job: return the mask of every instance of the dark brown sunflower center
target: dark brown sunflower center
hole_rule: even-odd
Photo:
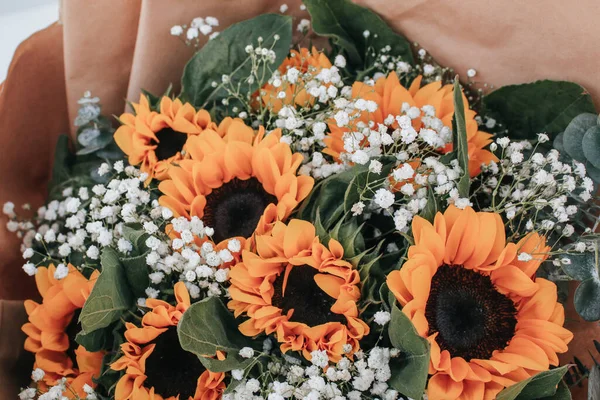
[[[277,203],[277,198],[266,192],[261,183],[255,178],[244,180],[236,178],[211,192],[206,198],[206,203],[203,220],[206,225],[214,229],[213,241],[218,242],[226,239],[238,236],[246,238],[250,237],[254,231],[266,207],[271,203]]]
[[[274,294],[272,298],[272,304],[281,309],[283,314],[287,313],[290,309],[294,310],[290,320],[296,322],[304,323],[311,327],[331,322],[336,322],[345,323],[347,319],[342,315],[334,313],[330,310],[336,300],[323,291],[317,284],[314,278],[318,271],[310,266],[305,265],[301,266],[294,266],[291,270],[288,277],[284,295],[282,293],[285,273],[283,271],[273,283],[274,289]]]
[[[425,315],[429,325],[429,334],[439,332],[436,340],[442,350],[448,350],[453,357],[462,357],[468,361],[472,359],[489,359],[493,351],[505,348],[514,335],[516,323],[516,309],[513,301],[506,296],[498,292],[488,276],[466,269],[461,266],[452,266],[442,265],[432,279],[430,295],[426,307]]]
[[[182,150],[188,136],[187,134],[179,132],[167,127],[155,133],[158,141],[152,140],[151,144],[156,146],[155,153],[159,161],[165,160],[175,155]]]
[[[194,396],[196,389],[198,379],[205,369],[195,354],[185,351],[180,345],[176,327],[172,326],[153,341],[155,347],[153,351],[147,359],[145,365],[145,373],[147,378],[143,385],[149,388],[154,387],[156,393],[165,398],[179,395],[179,399],[184,400]]]

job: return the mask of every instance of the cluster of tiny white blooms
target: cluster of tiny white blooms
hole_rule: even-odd
[[[201,44],[201,38],[208,36],[209,40],[211,40],[218,36],[219,32],[214,29],[219,26],[219,22],[217,18],[208,16],[209,17],[198,17],[193,19],[189,25],[174,25],[170,31],[171,35],[181,38],[187,45],[191,45],[198,48]]]
[[[368,51],[370,61],[367,61],[369,67],[370,75],[369,77],[365,76],[367,80],[371,78],[375,80],[392,72],[394,72],[398,75],[399,79],[413,75],[414,69],[411,64],[403,60],[402,57],[389,54],[392,49],[390,45],[388,45],[383,48],[376,51],[371,45]],[[434,75],[430,73],[426,75],[428,77]]]
[[[93,388],[87,384],[84,384],[83,389],[86,397],[79,397],[67,382],[67,378],[63,378],[56,383],[56,384],[45,389],[43,391],[38,388],[26,388],[21,391],[18,396],[19,400],[98,400],[98,397]],[[32,373],[32,381],[37,382],[44,378],[45,372],[37,367]]]
[[[312,400],[325,399],[346,400],[372,399],[395,400],[401,396],[398,392],[390,387],[387,383],[391,377],[390,359],[399,356],[399,351],[395,349],[375,347],[366,353],[362,351],[357,352],[353,358],[344,357],[336,363],[331,363],[325,351],[312,351],[311,356],[311,366],[302,365],[299,360],[285,355],[281,357],[272,357],[265,371],[259,377],[253,377],[242,370],[232,371],[232,377],[239,382],[231,392],[223,395],[224,400],[260,400],[307,399]]]
[[[472,204],[469,199],[460,197],[457,187],[457,181],[462,176],[463,172],[456,160],[450,161],[449,165],[443,164],[437,156],[426,156],[416,163],[418,156],[405,161],[398,161],[389,176],[382,175],[380,161],[371,160],[369,167],[369,177],[367,186],[359,190],[359,201],[352,206],[351,211],[354,216],[361,215],[368,219],[372,213],[382,213],[393,218],[397,230],[404,233],[408,231],[411,222],[414,216],[420,214],[427,206],[430,196],[428,191],[432,191],[436,198],[446,204],[453,204],[462,209]]]
[[[39,208],[33,220],[21,219],[14,213],[14,206],[10,203],[5,204],[3,212],[9,216],[7,228],[23,238],[22,246],[23,256],[26,262],[23,268],[27,274],[34,275],[38,265],[46,265],[53,262],[57,268],[55,277],[62,280],[68,273],[67,263],[70,257],[78,252],[83,260],[83,264],[75,266],[81,269],[98,266],[101,250],[109,246],[116,248],[125,256],[132,250],[132,245],[122,236],[124,223],[142,223],[151,222],[161,215],[161,208],[156,200],[151,200],[151,191],[143,186],[148,175],[131,166],[125,167],[123,161],[116,161],[114,165],[104,164],[98,169],[101,176],[113,171],[114,177],[105,184],[97,184],[90,189],[83,187],[76,190],[70,187],[63,190],[61,197]]]
[[[209,239],[214,233],[214,229],[205,225],[198,217],[194,216],[190,219],[182,217],[170,219],[167,232],[159,231],[150,223],[143,225],[146,232],[151,235],[145,242],[150,251],[145,260],[151,271],[150,276],[151,287],[146,290],[146,295],[151,298],[157,298],[164,281],[168,288],[173,276],[178,276],[178,280],[185,283],[191,297],[195,299],[216,296],[229,296],[225,286],[229,279],[229,268],[225,268],[224,264],[230,263],[241,251],[241,242],[237,239],[230,239],[227,243],[227,248],[218,250]],[[173,214],[166,207],[163,211],[163,217],[169,217]],[[139,299],[140,305],[143,305],[144,299]],[[172,240],[169,236],[175,236]]]
[[[593,182],[586,174],[585,166],[577,161],[567,163],[561,161],[559,152],[553,149],[544,154],[537,151],[538,146],[526,141],[511,141],[507,136],[498,139],[490,146],[493,151],[500,150],[500,161],[483,168],[483,172],[477,179],[471,198],[481,209],[499,213],[507,220],[508,239],[514,242],[533,230],[539,232],[548,238],[552,237],[558,241],[566,237],[570,243],[577,235],[573,225],[580,217],[578,204],[582,204],[591,199],[594,188]],[[549,140],[547,135],[539,133],[537,143],[543,143]],[[585,244],[576,244],[574,248],[585,251]],[[521,255],[522,260],[530,255]]]

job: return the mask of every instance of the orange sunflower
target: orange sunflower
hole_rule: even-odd
[[[110,366],[113,370],[126,372],[118,381],[115,391],[115,400],[215,400],[220,398],[225,388],[224,373],[214,373],[205,369],[196,355],[181,349],[177,333],[177,325],[183,314],[190,305],[190,297],[183,281],[175,285],[174,290],[177,304],[174,306],[161,300],[147,298],[146,306],[152,310],[142,318],[142,326],[138,327],[131,323],[126,323],[125,342],[121,346],[123,356]]]
[[[281,75],[285,75],[291,67],[299,71],[300,76],[297,82],[293,83],[283,80],[280,86],[276,87],[271,84],[264,85],[260,90],[260,97],[264,105],[268,107],[273,113],[278,113],[283,106],[291,105],[295,105],[299,107],[305,107],[313,103],[315,98],[307,93],[302,76],[309,74],[315,77],[323,68],[331,68],[332,64],[325,54],[312,47],[312,49],[304,48],[297,50],[291,50],[290,56],[285,59],[278,70]],[[281,92],[285,93],[285,98],[278,98]]]
[[[567,352],[567,345],[573,337],[571,332],[563,328],[564,308],[557,300],[556,284],[534,275],[550,249],[545,244],[545,238],[533,232],[516,244],[506,243],[504,225],[499,214],[472,211],[470,207],[462,211],[451,205],[444,214],[437,213],[433,225],[421,217],[415,217],[412,226],[415,244],[409,248],[408,259],[399,271],[393,271],[388,275],[387,284],[421,336],[431,343],[430,376],[427,390],[429,399],[494,399],[501,390],[559,363],[557,353]],[[523,251],[533,256],[532,260],[525,262],[518,260],[517,254]]]
[[[402,86],[395,72],[391,72],[387,77],[379,78],[373,87],[361,82],[355,82],[352,87],[352,98],[374,101],[378,107],[374,112],[370,113],[366,111],[361,112],[356,122],[361,121],[367,123],[371,121],[377,124],[384,124],[384,120],[390,115],[395,116],[401,115],[403,103],[420,108],[426,105],[434,106],[435,112],[435,117],[439,118],[445,127],[451,127],[454,112],[453,85],[443,85],[438,81],[421,87],[422,76],[418,76],[407,90]],[[478,125],[475,119],[476,113],[469,108],[467,99],[464,97],[469,159],[469,170],[471,177],[477,176],[481,171],[481,164],[487,165],[492,161],[498,162],[497,156],[484,148],[493,141],[492,140],[493,135],[478,130]],[[338,127],[333,119],[328,125],[330,133],[324,140],[327,147],[323,152],[339,160],[341,155],[344,151],[343,135],[350,130],[346,127]],[[418,132],[422,126],[421,118],[417,118],[412,121],[413,127]],[[443,153],[452,151],[452,143],[439,150]]]
[[[132,103],[135,113],[124,113],[118,118],[122,125],[118,128],[114,135],[115,142],[128,157],[131,165],[141,164],[140,170],[149,174],[149,179],[155,178],[161,180],[167,178],[167,172],[172,162],[184,159],[186,141],[190,135],[196,135],[200,133],[206,128],[212,125],[209,113],[204,110],[196,111],[192,105],[188,103],[183,104],[179,99],[173,100],[166,96],[161,99],[159,112],[153,111],[145,95],[141,95],[139,104]]]
[[[38,290],[43,299],[41,305],[31,300],[24,301],[29,322],[23,325],[22,330],[27,336],[24,349],[35,354],[35,367],[44,370],[45,374],[43,383],[47,385],[54,385],[59,379],[66,377],[71,388],[79,395],[84,396],[83,386],[86,384],[95,387],[92,377],[98,377],[101,369],[104,352],[89,352],[82,346],[78,346],[74,340],[78,329],[78,316],[100,273],[95,270],[88,281],[74,266],[68,264],[69,274],[64,278],[59,280],[54,277],[56,269],[52,264],[48,267],[38,267],[35,277]],[[73,396],[69,391],[66,395]]]
[[[309,193],[312,189],[315,180],[307,176],[297,176],[297,171],[302,161],[302,155],[292,152],[288,144],[280,142],[281,130],[276,130],[266,135],[262,126],[257,133],[241,121],[227,118],[220,125],[217,130],[206,129],[201,135],[190,138],[187,145],[190,159],[181,161],[178,166],[170,169],[169,178],[160,183],[159,188],[163,195],[159,199],[160,204],[172,210],[175,215],[187,217],[198,216],[208,226],[214,229],[213,241],[220,243],[228,239],[237,238],[244,244],[245,240],[252,236],[262,215],[269,204],[276,204],[275,216],[280,220],[285,219]]]
[[[243,261],[230,270],[230,301],[227,306],[234,311],[236,317],[244,314],[250,318],[238,327],[244,335],[255,336],[261,333],[275,334],[282,351],[302,351],[305,358],[310,359],[312,350],[325,350],[332,361],[338,361],[344,353],[351,354],[359,349],[359,340],[369,333],[369,326],[359,318],[357,303],[360,298],[360,275],[349,262],[343,260],[343,249],[340,243],[331,239],[327,247],[320,243],[312,223],[300,220],[291,220],[287,226],[281,222],[274,222],[271,232],[255,237],[256,252],[243,250]]]

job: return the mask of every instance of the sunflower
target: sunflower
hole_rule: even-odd
[[[243,314],[250,318],[238,326],[243,335],[255,336],[261,333],[275,334],[282,351],[302,351],[305,358],[310,359],[310,352],[317,350],[325,350],[333,361],[338,361],[344,353],[351,354],[359,349],[359,340],[369,333],[369,326],[359,318],[357,303],[360,298],[360,275],[349,262],[343,260],[343,249],[340,243],[331,239],[327,246],[321,244],[315,233],[315,227],[307,221],[291,220],[288,225],[276,221],[269,233],[255,236],[256,252],[243,250],[243,260],[230,270],[230,289],[231,301],[227,304],[237,317]]]
[[[189,136],[198,134],[208,127],[212,125],[209,113],[203,109],[197,112],[189,102],[184,104],[178,99],[173,100],[166,96],[161,99],[159,112],[153,111],[145,95],[141,95],[139,104],[132,104],[135,114],[125,113],[118,117],[122,125],[118,128],[114,135],[115,142],[128,157],[131,165],[141,164],[140,171],[148,173],[150,179],[155,178],[161,180],[167,177],[167,172],[172,162],[180,160],[184,157],[185,145]]]
[[[388,275],[387,284],[421,336],[427,338],[431,346],[429,372],[432,376],[427,389],[429,399],[493,399],[502,389],[558,364],[557,353],[565,352],[573,334],[564,328],[564,307],[558,302],[555,283],[534,276],[536,271],[548,252],[544,238],[533,232],[517,243],[506,243],[504,226],[500,215],[492,213],[476,212],[469,208],[462,210],[452,206],[443,214],[437,213],[433,225],[419,216],[413,220],[412,229],[416,243],[409,248],[408,259],[399,271],[393,271]],[[519,252],[527,252],[534,258],[527,262],[518,261]]]
[[[355,82],[352,87],[352,98],[374,101],[378,107],[374,112],[363,111],[357,118],[356,123],[361,121],[367,123],[371,121],[377,124],[382,124],[389,115],[396,116],[400,115],[404,103],[421,108],[427,105],[433,106],[435,110],[435,117],[439,118],[445,127],[451,127],[454,112],[453,85],[443,85],[438,81],[421,87],[422,76],[418,76],[413,82],[408,90],[402,86],[396,74],[392,72],[386,77],[379,78],[373,87],[361,82]],[[492,161],[498,162],[497,156],[484,148],[491,143],[493,135],[479,130],[475,119],[476,113],[469,108],[467,100],[463,95],[467,134],[469,161],[469,171],[471,177],[477,176],[481,171],[481,164],[487,165]],[[344,148],[343,135],[350,130],[346,127],[339,127],[333,119],[328,125],[330,132],[324,140],[327,147],[323,152],[339,160]],[[419,131],[423,125],[420,117],[412,120],[414,130]],[[438,150],[442,153],[452,152],[452,143]],[[392,127],[396,128],[397,121]]]
[[[84,395],[83,388],[85,384],[95,387],[92,378],[99,376],[104,352],[89,352],[82,346],[78,346],[74,340],[78,329],[78,315],[94,285],[99,274],[96,270],[88,280],[72,265],[68,264],[69,274],[61,280],[53,278],[57,268],[52,264],[48,267],[39,267],[35,276],[38,290],[43,299],[41,305],[31,300],[24,301],[29,322],[23,325],[22,330],[27,336],[24,349],[35,354],[35,367],[45,371],[44,384],[53,385],[61,378],[66,377],[67,381],[77,394]]]
[[[214,229],[213,241],[220,243],[228,239],[237,238],[243,243],[248,238],[252,236],[266,208],[271,204],[277,205],[274,213],[279,220],[287,218],[294,209],[310,192],[314,183],[313,178],[306,176],[297,176],[297,171],[302,161],[302,155],[292,152],[288,144],[280,142],[281,130],[275,130],[266,136],[262,126],[257,133],[241,121],[226,118],[216,130],[207,129],[201,135],[190,138],[188,142],[188,150],[190,159],[181,161],[178,166],[170,169],[169,178],[160,183],[159,188],[163,195],[159,199],[160,204],[171,209],[176,216],[190,217],[195,216],[201,218],[206,225]]]
[[[273,113],[278,113],[283,106],[291,105],[295,105],[299,107],[305,107],[313,103],[315,98],[308,94],[304,85],[304,80],[306,75],[316,76],[322,69],[331,68],[332,64],[325,54],[312,47],[312,49],[304,48],[297,50],[291,50],[289,58],[288,56],[278,69],[281,76],[285,75],[289,69],[294,68],[299,72],[299,77],[295,84],[283,79],[280,86],[276,87],[271,83],[265,84],[260,90],[260,97],[264,105],[268,107]],[[279,93],[285,93],[285,97],[280,98]]]
[[[174,291],[177,304],[174,306],[161,300],[147,298],[146,305],[151,311],[145,314],[142,320],[142,326],[138,327],[130,322],[126,324],[125,338],[126,342],[121,345],[123,356],[111,365],[112,370],[125,372],[116,385],[115,400],[140,400],[144,399],[165,400],[214,400],[220,398],[225,388],[224,373],[214,373],[204,368],[197,356],[181,348],[177,333],[177,325],[183,314],[190,305],[190,297],[183,281],[175,284]]]

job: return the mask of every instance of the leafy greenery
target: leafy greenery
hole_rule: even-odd
[[[272,74],[268,71],[250,83],[246,78],[252,75],[253,66],[250,56],[245,49],[247,45],[257,46],[259,37],[262,37],[261,47],[273,50],[276,54],[275,69],[279,66],[288,54],[292,38],[292,22],[291,17],[273,14],[264,14],[249,20],[234,24],[219,34],[215,39],[211,40],[193,56],[184,69],[182,80],[182,97],[199,108],[206,108],[212,102],[217,102],[229,96],[221,85],[223,75],[228,75],[233,86],[237,86],[239,90],[239,95],[247,95],[251,94],[264,84]]]
[[[452,157],[456,158],[463,172],[457,183],[457,188],[461,197],[465,198],[469,198],[469,189],[470,183],[469,166],[468,162],[469,160],[467,134],[464,108],[464,104],[462,92],[457,75],[454,82],[454,115],[452,121],[453,143],[453,148]]]
[[[576,311],[587,321],[595,321],[600,320],[600,284],[599,271],[598,250],[596,246],[596,251],[593,253],[585,253],[578,255],[569,255],[570,264],[562,265],[564,272],[572,278],[581,281],[574,294],[574,303]]]
[[[386,54],[394,56],[401,56],[404,61],[412,65],[414,61],[409,41],[399,34],[395,32],[374,12],[347,0],[305,0],[304,2],[311,16],[313,30],[319,35],[331,38],[334,44],[342,49],[348,61],[348,66],[354,69],[359,73],[371,67],[368,54],[373,51],[377,52],[389,45],[392,50]],[[362,33],[369,31],[368,38]]]
[[[597,114],[587,113],[583,113],[578,115],[569,123],[564,132],[560,133],[554,140],[554,147],[561,151],[563,156],[571,158],[585,164],[587,174],[597,183],[600,183],[600,118]]]
[[[512,140],[521,139],[534,139],[537,133],[547,133],[552,139],[558,134],[564,130],[574,117],[581,113],[595,113],[594,105],[590,94],[581,86],[571,82],[561,81],[543,80],[525,84],[504,86],[487,95],[483,99],[485,114],[496,119],[507,129]]]
[[[497,395],[497,400],[532,400],[544,398],[554,398],[558,400],[558,398],[554,397],[557,392],[557,387],[569,367],[564,365],[563,367],[541,372],[526,380],[520,382],[505,389]],[[564,392],[560,392],[559,395],[564,396]]]
[[[105,328],[119,319],[124,312],[134,305],[134,297],[131,291],[125,270],[119,259],[117,251],[109,247],[107,247],[102,250],[101,259],[102,271],[90,295],[82,308],[79,319],[84,336],[99,329]]]
[[[392,345],[401,351],[401,356],[397,359],[392,359],[390,364],[392,373],[390,380],[388,382],[391,387],[397,390],[401,393],[412,398],[418,399],[422,398],[427,383],[428,371],[430,359],[430,346],[428,341],[419,335],[409,318],[398,308],[396,304],[392,304],[391,319],[388,332]]]
[[[221,372],[244,368],[253,360],[241,358],[239,351],[244,347],[251,347],[252,341],[239,332],[236,320],[219,299],[214,297],[209,297],[190,306],[181,319],[178,326],[178,335],[182,348],[197,355],[205,367],[214,372]],[[225,360],[218,360],[216,356],[217,352],[224,352],[226,356]]]

